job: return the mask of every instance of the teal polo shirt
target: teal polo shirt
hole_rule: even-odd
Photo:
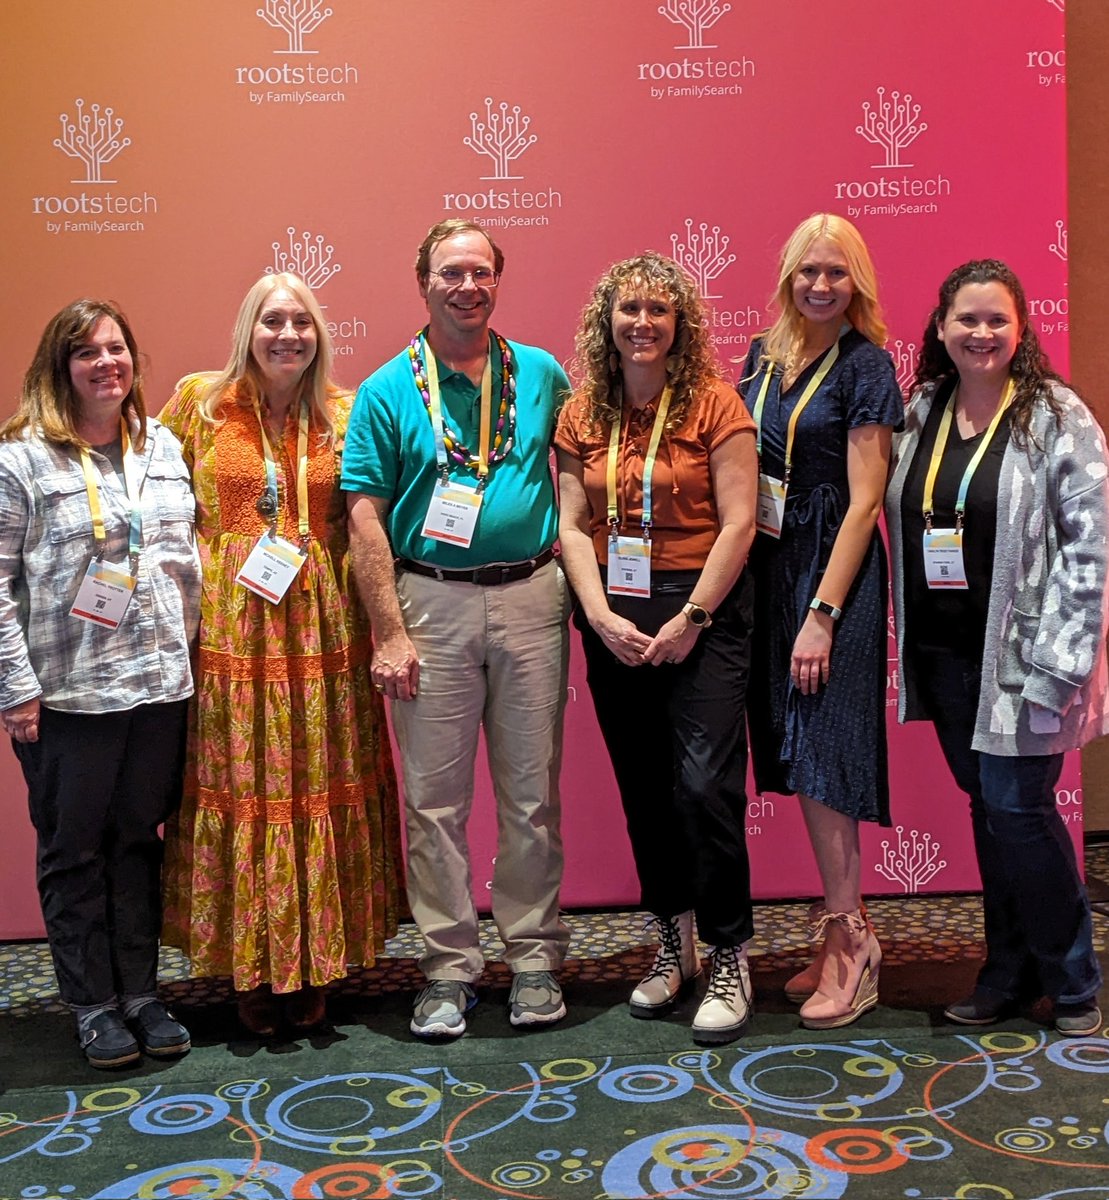
[[[342,457],[341,490],[389,499],[387,530],[394,554],[449,569],[464,569],[495,562],[511,562],[533,558],[552,545],[557,535],[557,509],[549,454],[556,416],[569,391],[567,376],[553,356],[538,348],[509,342],[516,370],[516,428],[513,449],[491,472],[471,546],[464,548],[420,535],[438,476],[434,431],[424,401],[416,386],[407,348],[381,367],[360,386],[354,403]],[[444,418],[466,446],[476,449],[479,431],[480,391],[464,373],[451,371],[437,359]],[[500,354],[491,338],[494,415],[501,390]],[[473,480],[475,475],[451,462],[451,477]]]

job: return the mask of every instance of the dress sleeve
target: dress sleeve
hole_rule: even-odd
[[[748,391],[756,375],[758,363],[761,354],[762,342],[760,338],[756,338],[751,344],[743,365],[741,374],[736,386],[738,393],[746,403]]]
[[[192,375],[182,378],[173,394],[157,418],[174,434],[181,446],[182,455],[192,474],[196,453],[195,439],[197,424],[202,420],[197,407],[205,382],[204,376]]]
[[[900,431],[904,422],[904,403],[891,357],[884,349],[864,340],[855,349],[848,358],[843,376],[844,402],[847,426],[850,429],[869,424],[885,425]]]

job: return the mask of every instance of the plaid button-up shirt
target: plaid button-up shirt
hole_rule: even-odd
[[[136,587],[118,629],[110,630],[68,614],[95,547],[88,496],[78,452],[32,436],[0,444],[0,710],[40,696],[45,706],[77,714],[123,711],[142,704],[186,699],[194,691],[188,650],[199,620],[200,568],[194,533],[195,507],[188,472],[173,434],[154,419],[148,419],[146,445],[134,458],[141,491],[142,538]],[[107,537],[105,563],[127,564],[130,515],[125,486],[107,459],[93,451],[91,457],[101,473],[99,491]]]

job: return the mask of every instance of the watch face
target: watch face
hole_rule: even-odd
[[[694,625],[703,626],[709,617],[707,611],[700,607],[692,604],[688,612],[688,618]]]

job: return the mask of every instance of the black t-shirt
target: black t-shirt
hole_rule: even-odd
[[[964,515],[963,553],[968,589],[929,589],[926,582],[923,553],[923,499],[925,482],[941,419],[955,382],[947,380],[938,390],[925,424],[902,492],[901,511],[904,552],[904,604],[907,646],[926,653],[930,650],[954,651],[977,661],[981,658],[992,583],[1000,472],[1010,435],[1009,412],[1000,421],[970,482]],[[965,470],[987,432],[963,439],[953,418],[934,487],[932,528],[955,528],[955,503]]]

